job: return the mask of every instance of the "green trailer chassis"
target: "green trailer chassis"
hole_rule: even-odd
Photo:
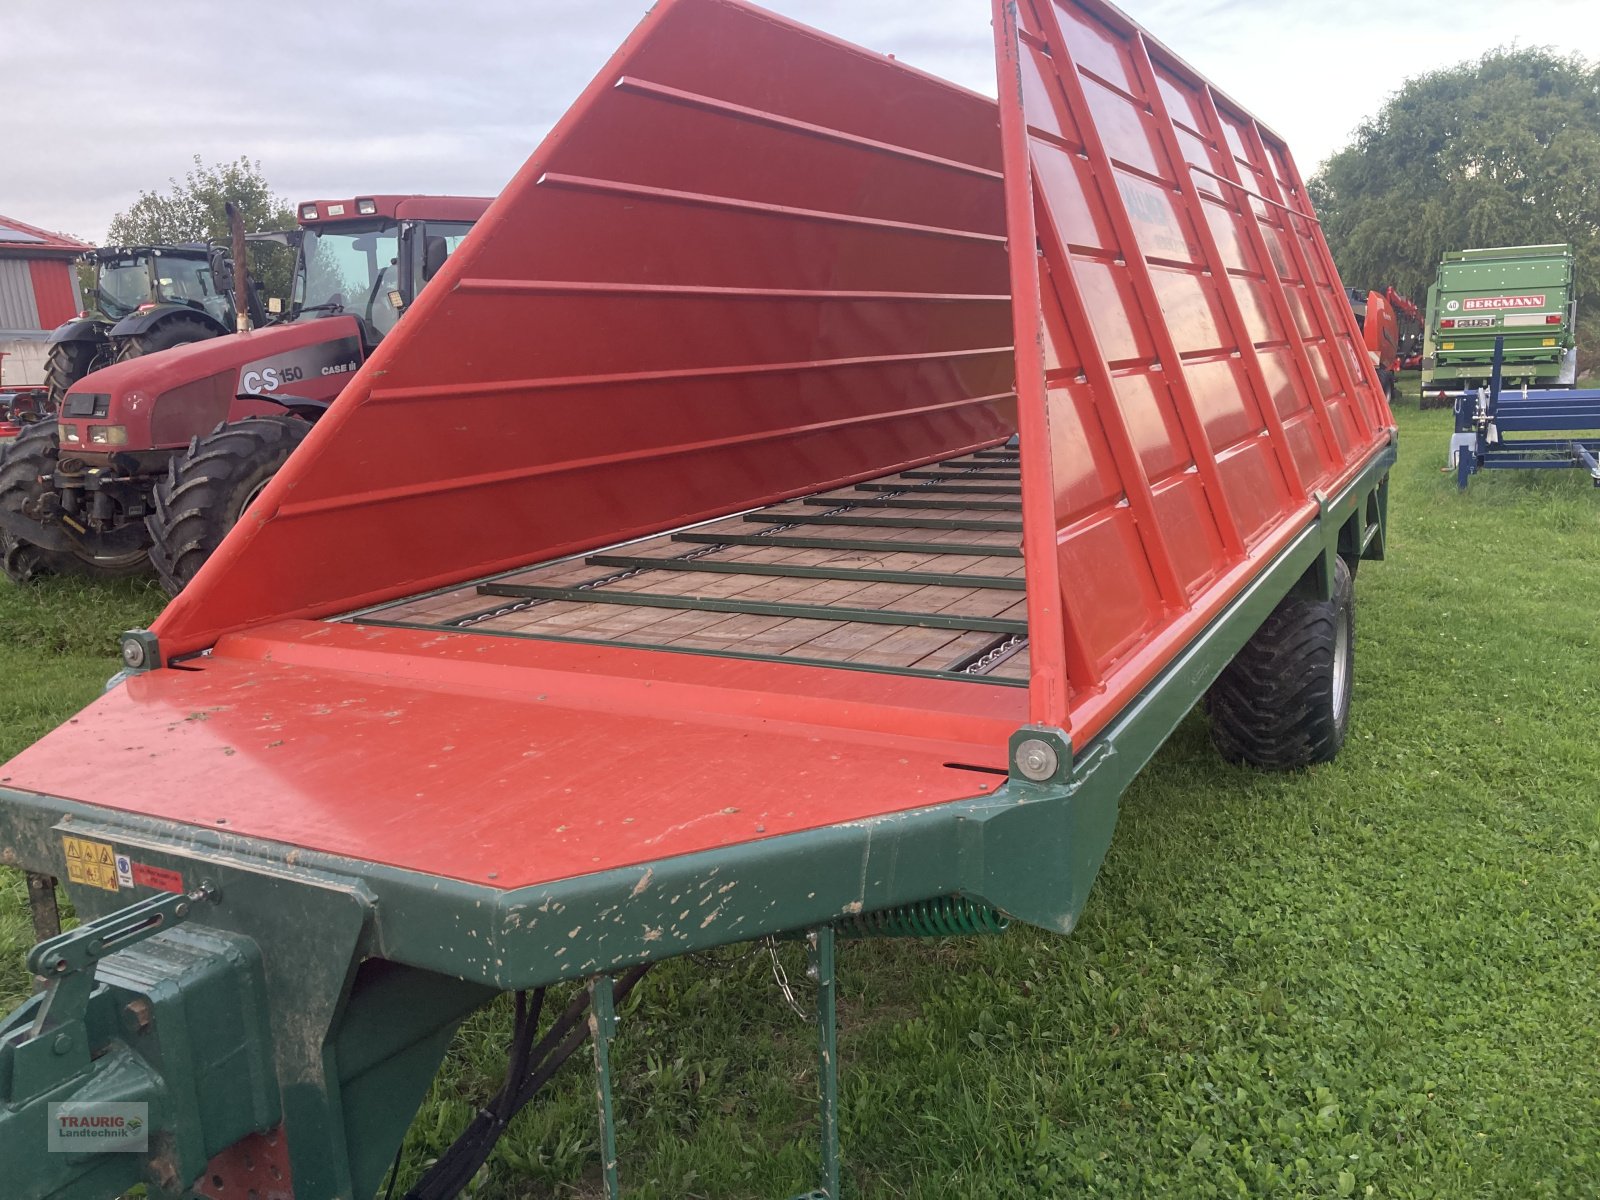
[[[0,787],[0,861],[39,877],[64,876],[63,838],[107,847],[203,885],[122,908],[107,890],[68,886],[84,926],[41,942],[29,960],[44,989],[0,1027],[0,1174],[8,1200],[102,1200],[143,1182],[152,1195],[362,1200],[375,1194],[461,1020],[499,993],[585,980],[593,1008],[573,1037],[593,1043],[604,1194],[618,1194],[609,1058],[617,981],[658,960],[774,935],[807,938],[817,986],[822,1167],[813,1197],[839,1196],[835,1015],[835,936],[1001,929],[1004,915],[1065,934],[1075,926],[1112,835],[1120,795],[1277,603],[1298,588],[1330,596],[1336,559],[1382,558],[1391,443],[1353,478],[1226,607],[1103,731],[1075,755],[1061,730],[1023,727],[1012,738],[1012,769],[990,795],[514,890],[500,890]],[[48,1106],[86,1100],[149,1103],[149,1151],[68,1155],[46,1150]]]

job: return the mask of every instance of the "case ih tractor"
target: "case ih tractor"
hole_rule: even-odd
[[[298,209],[299,230],[267,236],[296,243],[295,283],[286,308],[274,299],[275,320],[262,329],[170,350],[157,356],[120,361],[87,375],[66,391],[57,422],[28,427],[0,456],[0,567],[19,583],[41,573],[75,573],[106,577],[139,573],[153,563],[165,587],[176,595],[485,210],[487,198],[391,195],[304,203]]]
[[[110,363],[235,332],[236,301],[232,291],[233,266],[223,248],[197,243],[179,245],[104,247],[90,251],[82,257],[96,266],[95,286],[82,314],[52,331],[45,373],[52,405],[58,406],[69,387],[92,371]],[[252,296],[248,301],[253,321],[259,325],[264,317]]]

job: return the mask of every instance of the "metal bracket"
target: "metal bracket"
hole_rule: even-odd
[[[1009,747],[1010,772],[1013,782],[1036,785],[1064,784],[1072,769],[1072,742],[1066,731],[1059,728],[1039,725],[1025,725],[1011,735]]]
[[[147,630],[133,630],[122,633],[120,641],[120,652],[124,674],[137,674],[156,669],[163,665],[158,639],[153,633]]]
[[[89,1010],[99,960],[186,919],[197,901],[215,893],[207,884],[189,895],[163,895],[128,907],[38,943],[27,956],[28,971],[46,981],[44,991],[0,1026],[0,1039],[8,1042],[15,1057],[11,1085],[14,1096],[36,1096],[79,1075],[90,1066]]]
[[[29,1034],[35,1038],[52,1028],[81,1024],[94,983],[94,973],[99,959],[138,943],[187,919],[199,901],[218,898],[216,888],[207,881],[188,894],[162,894],[86,923],[34,946],[27,958],[28,970],[51,983]]]

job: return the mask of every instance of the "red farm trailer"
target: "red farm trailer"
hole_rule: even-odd
[[[501,992],[517,996],[505,1084],[408,1194],[454,1196],[484,1163],[502,1127],[582,1045],[595,1067],[600,1186],[618,1194],[610,1067],[617,1003],[661,959],[770,936],[805,939],[817,983],[822,1198],[839,1195],[833,966],[839,937],[998,930],[1009,920],[1072,931],[1113,832],[1119,794],[1202,698],[1227,757],[1283,769],[1331,759],[1349,721],[1355,566],[1382,556],[1393,425],[1295,166],[1283,142],[1111,7],[1094,0],[996,0],[999,103],[734,0],[662,0],[567,113],[182,594],[122,646],[125,677],[77,717],[0,768],[0,856],[35,876],[47,936],[51,877],[63,879],[85,925],[43,938],[28,961],[48,986],[0,1026],[0,1150],[8,1199],[112,1197],[143,1181],[155,1196],[372,1197],[460,1021]],[[107,1111],[143,1113],[124,1153],[50,1153],[46,1146]],[[540,1019],[546,987],[579,982],[561,1015]]]

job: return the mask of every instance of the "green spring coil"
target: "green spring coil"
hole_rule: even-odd
[[[941,897],[936,899],[917,902],[886,910],[855,916],[839,922],[836,927],[841,936],[850,938],[905,937],[938,937],[1001,933],[1009,927],[1010,919],[997,909],[959,897]]]

